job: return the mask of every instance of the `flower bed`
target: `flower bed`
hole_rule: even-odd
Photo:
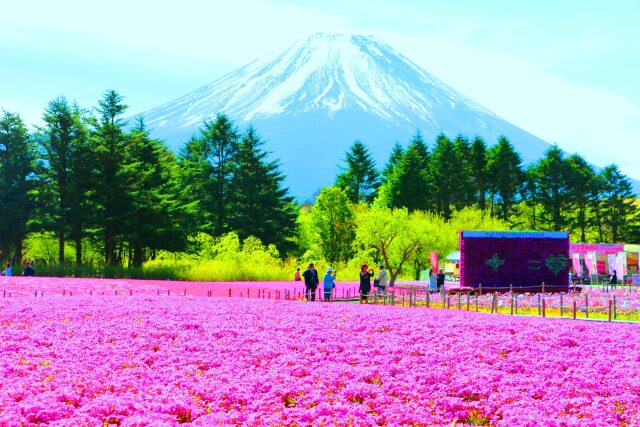
[[[640,345],[638,326],[488,315],[464,312],[393,307],[227,298],[194,298],[135,296],[46,298],[7,298],[0,302],[0,425],[182,425],[354,425],[391,425],[598,426],[630,426],[640,424]]]

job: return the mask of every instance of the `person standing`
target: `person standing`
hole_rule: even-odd
[[[10,263],[7,263],[5,269],[2,274],[5,276],[9,277],[12,276],[12,268]]]
[[[433,293],[437,291],[437,284],[438,276],[435,271],[434,269],[430,269],[429,274],[429,292]]]
[[[386,271],[384,267],[384,265],[380,265],[379,268],[379,272],[376,278],[378,282],[379,295],[384,298],[386,297],[386,289],[388,280],[388,276]]]
[[[327,270],[325,275],[323,279],[324,295],[324,301],[331,301],[332,292],[335,287],[335,281],[336,277],[335,272],[330,266]]]
[[[437,275],[436,283],[438,292],[444,295],[444,291],[445,291],[444,287],[445,281],[445,275],[442,269],[441,269]]]
[[[301,281],[301,277],[300,268],[297,268],[295,273],[294,276],[294,281]]]
[[[360,272],[360,284],[359,288],[360,296],[360,303],[367,303],[369,295],[371,291],[371,279],[373,276],[373,269],[369,270],[367,264],[362,264]]]
[[[33,276],[35,275],[35,271],[33,267],[30,266],[29,262],[26,262],[25,260],[24,267],[23,276]]]
[[[313,263],[311,263],[302,275],[304,277],[305,287],[305,296],[307,301],[315,301],[317,287],[319,282],[318,274]]]
[[[617,286],[618,279],[616,270],[613,270],[613,273],[610,278],[610,283],[611,287],[615,289]]]

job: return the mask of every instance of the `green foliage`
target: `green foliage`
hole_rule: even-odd
[[[27,225],[35,206],[32,193],[35,187],[34,171],[36,167],[35,163],[33,143],[21,118],[16,114],[3,111],[0,121],[0,247],[3,260],[15,255],[19,260],[22,256],[23,241],[27,233]],[[12,247],[14,252],[10,253]]]
[[[357,139],[347,152],[345,161],[346,166],[336,179],[336,186],[345,190],[351,203],[370,202],[375,198],[377,188],[380,184],[379,177],[373,158],[367,147]]]
[[[323,189],[317,199],[315,204],[311,210],[311,219],[314,229],[314,233],[319,242],[319,245],[323,256],[331,265],[339,261],[346,261],[351,257],[352,251],[351,247],[354,236],[354,225],[353,210],[346,191],[337,187],[329,187]]]
[[[504,137],[500,137],[497,144],[490,148],[487,155],[487,173],[491,178],[489,186],[491,207],[491,212],[501,219],[507,221],[516,213],[518,197],[520,193],[524,180],[524,173],[521,167],[522,160],[520,156],[514,149],[510,142]]]
[[[470,187],[468,169],[467,164],[463,157],[468,151],[464,140],[457,139],[457,148],[444,134],[438,136],[434,150],[430,158],[430,166],[429,170],[431,174],[433,185],[433,196],[435,211],[444,217],[445,220],[450,219],[453,209],[459,209],[466,205],[467,201],[467,192]]]
[[[240,141],[235,159],[236,165],[234,174],[231,180],[231,186],[233,193],[230,198],[230,202],[233,208],[229,215],[229,228],[237,232],[241,239],[246,239],[252,236],[256,237],[267,244],[274,244],[285,252],[293,249],[291,239],[295,231],[297,210],[283,183],[284,177],[280,171],[278,161],[267,161],[268,153],[262,150],[263,143],[253,127],[249,127]]]
[[[431,197],[433,190],[433,186],[429,172],[429,156],[426,144],[420,132],[418,132],[412,140],[407,150],[394,168],[387,181],[385,191],[390,207],[398,208],[405,207],[410,211],[419,210],[428,210],[432,209]]]

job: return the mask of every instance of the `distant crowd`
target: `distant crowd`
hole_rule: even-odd
[[[384,265],[380,265],[377,272],[366,264],[362,264],[359,273],[360,282],[359,289],[359,295],[360,303],[367,303],[371,295],[376,295],[386,299],[387,296],[387,287],[389,284],[389,277]],[[320,281],[318,272],[312,262],[303,273],[300,272],[300,268],[297,269],[294,276],[294,281],[304,281],[305,287],[305,297],[307,301],[315,301]],[[330,266],[326,271],[322,281],[324,296],[324,301],[331,301],[335,287],[336,271]],[[430,282],[428,287],[430,292],[444,293],[445,275],[442,270],[436,271],[432,268],[429,273]],[[371,281],[374,276],[373,287],[377,289],[377,294],[372,292],[372,283]]]

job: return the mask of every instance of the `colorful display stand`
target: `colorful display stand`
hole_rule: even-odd
[[[512,288],[518,291],[539,292],[544,282],[546,291],[567,291],[569,286],[569,234],[565,232],[506,232],[460,231],[460,282],[463,287],[478,288],[482,283],[482,288],[488,291],[496,289],[503,290]]]

